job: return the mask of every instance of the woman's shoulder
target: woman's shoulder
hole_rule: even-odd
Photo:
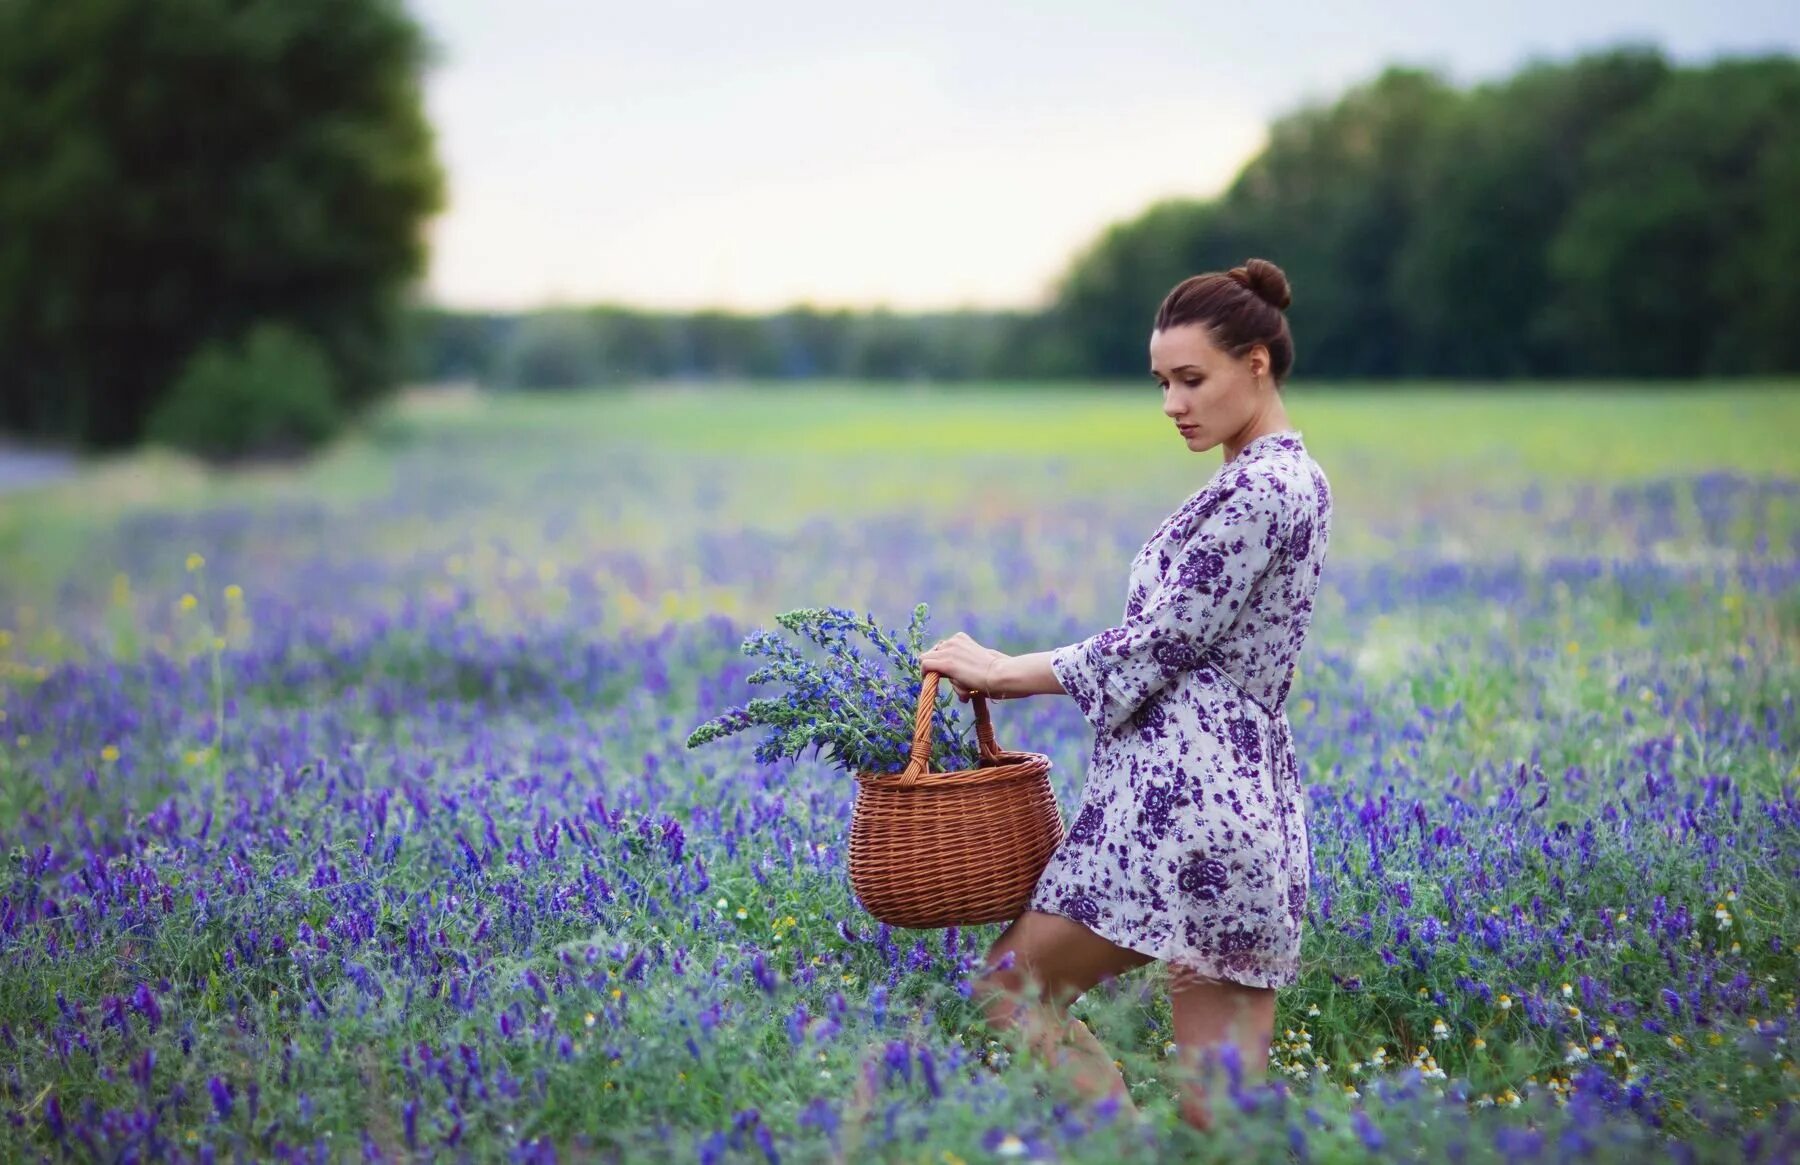
[[[1164,523],[1161,532],[1174,542],[1185,542],[1207,528],[1236,527],[1248,524],[1267,524],[1283,530],[1288,524],[1286,516],[1293,487],[1289,476],[1259,457],[1242,465],[1227,464],[1205,485],[1187,499]]]
[[[1296,443],[1274,446],[1241,467],[1241,488],[1262,496],[1285,509],[1306,509],[1329,498],[1329,484],[1323,468],[1305,447]]]

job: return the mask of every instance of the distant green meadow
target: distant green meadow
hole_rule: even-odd
[[[1289,387],[1286,405],[1334,490],[1333,538],[1314,622],[1289,702],[1315,847],[1301,982],[1282,992],[1268,1078],[1221,1085],[1218,1129],[1203,1137],[1178,1121],[1168,1002],[1153,967],[1088,993],[1075,1009],[1117,1055],[1146,1121],[1135,1126],[988,1033],[966,991],[1000,925],[924,933],[882,927],[856,906],[844,873],[854,784],[821,760],[763,765],[745,737],[685,749],[691,727],[756,693],[741,640],[797,606],[846,606],[898,629],[926,601],[934,639],[960,629],[1003,651],[1042,651],[1118,620],[1129,560],[1159,520],[1209,478],[1221,454],[1187,452],[1147,376],[1140,386],[687,385],[562,396],[408,395],[311,463],[214,473],[153,450],[85,464],[74,477],[0,498],[0,1160],[1050,1160],[1786,1160],[1800,1158],[1800,955],[1800,383]],[[1069,701],[1040,697],[995,709],[1001,744],[1048,753],[1067,821],[1093,737]]]

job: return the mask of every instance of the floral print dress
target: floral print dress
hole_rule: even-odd
[[[1264,987],[1286,986],[1296,980],[1301,927],[1312,868],[1310,842],[1293,742],[1284,707],[1312,613],[1329,535],[1331,506],[1328,482],[1295,429],[1255,437],[1160,526],[1131,563],[1123,623],[1052,652],[1051,668],[1096,733],[1079,810],[1035,887],[1029,908],[1073,918],[1114,943],[1200,975]]]

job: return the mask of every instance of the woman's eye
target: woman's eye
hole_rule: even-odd
[[[1184,383],[1191,388],[1199,386],[1200,380],[1185,380]]]

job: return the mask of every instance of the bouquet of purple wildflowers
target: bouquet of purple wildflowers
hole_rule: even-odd
[[[882,630],[870,616],[835,607],[798,609],[775,617],[780,627],[823,649],[824,661],[818,665],[774,631],[758,630],[741,644],[745,655],[767,657],[770,661],[747,677],[750,683],[780,682],[789,689],[783,698],[755,697],[694,729],[686,744],[690,748],[758,726],[769,729],[754,754],[761,763],[801,755],[809,746],[815,758],[829,748],[833,763],[845,772],[899,772],[908,762],[923,672],[919,659],[923,651],[928,606],[918,604],[905,638]],[[941,683],[933,727],[932,767],[943,771],[975,767],[979,754],[972,721],[955,716],[954,688]],[[875,646],[875,654],[866,655],[848,640],[859,634]]]

